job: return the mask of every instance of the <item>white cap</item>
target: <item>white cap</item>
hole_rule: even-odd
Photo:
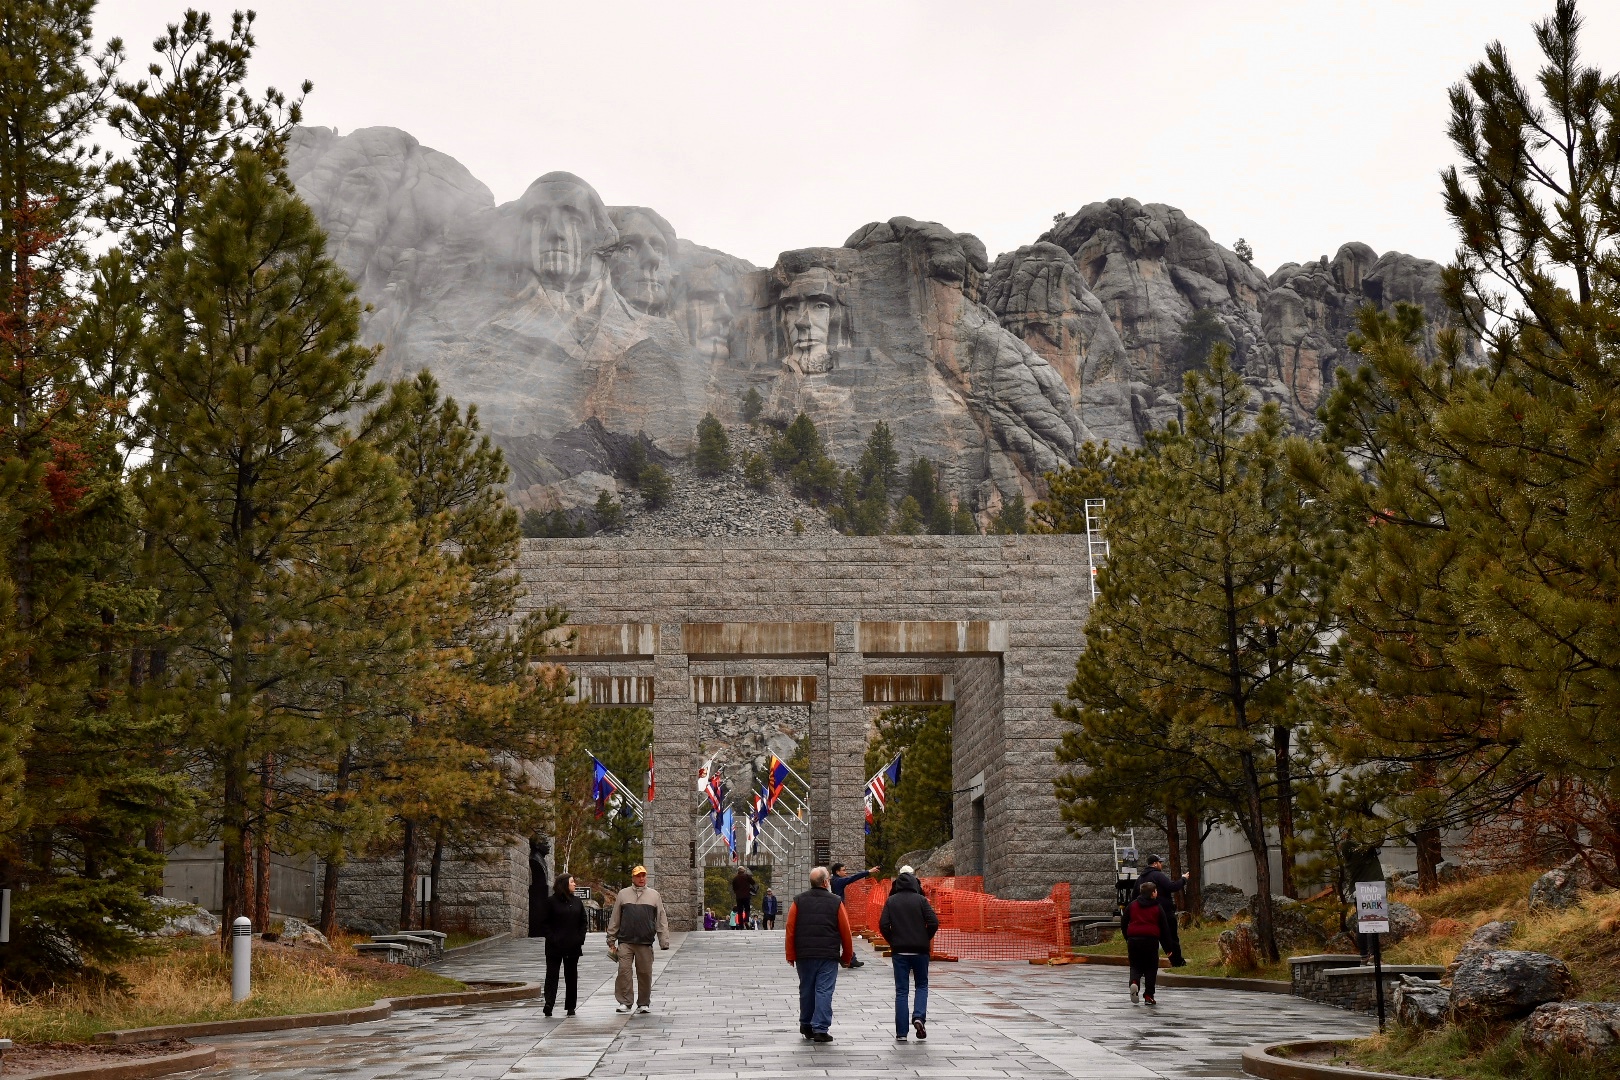
[[[914,874],[914,868],[908,864],[900,868],[897,872],[897,874]]]

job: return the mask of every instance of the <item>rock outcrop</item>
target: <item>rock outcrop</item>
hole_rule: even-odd
[[[1014,494],[1044,495],[1043,474],[1071,462],[1086,439],[1138,446],[1145,432],[1178,416],[1182,377],[1211,340],[1225,340],[1258,399],[1279,402],[1299,430],[1308,429],[1337,368],[1353,362],[1343,343],[1362,304],[1419,303],[1437,324],[1444,322],[1437,264],[1347,243],[1332,260],[1285,264],[1268,278],[1176,208],[1124,198],[1089,204],[1030,244],[991,261],[980,240],[942,225],[899,216],[860,227],[842,246],[785,251],[768,270],[690,241],[652,207],[606,206],[586,181],[567,173],[544,174],[519,199],[501,205],[462,165],[398,130],[299,128],[290,141],[288,174],[329,235],[332,257],[353,277],[367,306],[364,336],[385,348],[376,375],[392,379],[431,367],[447,394],[474,405],[511,460],[515,503],[543,510],[579,510],[623,489],[610,443],[643,435],[652,449],[677,458],[690,450],[696,423],[708,411],[733,424],[750,389],[759,392],[774,419],[810,414],[839,464],[853,466],[877,421],[889,423],[903,459],[926,457],[938,466],[946,493],[986,519]]]
[[[1532,885],[1528,895],[1528,907],[1531,912],[1538,912],[1567,909],[1579,903],[1581,895],[1591,887],[1588,873],[1577,858],[1573,858],[1565,863],[1541,875]]]
[[[1541,1005],[1566,999],[1573,992],[1573,978],[1567,966],[1555,957],[1540,953],[1516,950],[1490,950],[1461,957],[1452,977],[1451,990],[1452,1019],[1456,1022],[1498,1022],[1526,1016]]]
[[[1424,1030],[1436,1029],[1444,1026],[1450,1014],[1451,1002],[1451,990],[1436,981],[1425,980],[1409,975],[1403,975],[1394,992],[1393,1012],[1396,1023],[1402,1026]]]
[[[1579,1057],[1586,1057],[1610,1051],[1620,1045],[1620,1003],[1606,1002],[1564,1002],[1546,1004],[1537,1008],[1524,1023],[1521,1033],[1522,1044],[1533,1051],[1547,1052],[1558,1051]]]

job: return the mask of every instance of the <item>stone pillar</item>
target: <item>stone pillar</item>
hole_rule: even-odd
[[[809,760],[807,779],[809,783],[810,826],[809,859],[812,866],[831,853],[831,763],[828,677],[820,675],[816,700],[811,706],[807,737]]]
[[[865,762],[868,722],[863,683],[865,667],[853,622],[838,622],[834,630],[834,655],[829,659],[828,680],[829,801],[831,813],[829,828],[832,862],[845,861],[851,869],[865,866],[864,800]]]
[[[693,817],[692,806],[699,740],[697,709],[691,699],[691,683],[680,624],[666,624],[659,627],[659,640],[654,662],[654,751],[658,790],[644,823],[644,863],[648,866],[650,883],[662,894],[671,930],[691,930],[700,927],[701,889],[695,888],[692,864]]]

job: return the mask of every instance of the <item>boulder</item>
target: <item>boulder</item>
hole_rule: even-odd
[[[1274,923],[1279,949],[1286,953],[1296,954],[1304,952],[1313,952],[1321,948],[1328,937],[1310,918],[1310,909],[1305,905],[1292,901],[1286,904],[1274,905]],[[1286,899],[1277,896],[1276,900]]]
[[[1459,964],[1467,957],[1502,948],[1510,941],[1518,925],[1514,920],[1489,922],[1477,928],[1447,967],[1445,977],[1450,980],[1455,974]]]
[[[1573,992],[1573,979],[1567,966],[1556,958],[1545,954],[1516,950],[1491,950],[1470,954],[1460,959],[1453,974],[1451,1006],[1453,1020],[1459,1022],[1497,1022],[1525,1017],[1540,1005],[1565,1000]]]
[[[162,920],[161,925],[153,932],[153,936],[164,937],[182,937],[186,936],[207,937],[219,936],[222,928],[221,921],[209,911],[184,901],[168,897],[154,896],[147,899]]]
[[[1393,1009],[1396,1023],[1408,1027],[1427,1030],[1442,1027],[1450,1013],[1452,992],[1437,981],[1424,980],[1404,974],[1394,992]]]
[[[1582,893],[1590,888],[1589,876],[1578,858],[1573,858],[1542,875],[1532,884],[1528,899],[1530,912],[1536,912],[1567,909],[1577,904]]]
[[[324,934],[303,920],[290,916],[284,919],[279,939],[288,944],[311,947],[330,951],[331,946]]]
[[[1421,914],[1408,905],[1400,902],[1390,902],[1389,907],[1389,931],[1385,938],[1385,944],[1393,944],[1405,938],[1423,932],[1425,922]]]
[[[1342,931],[1335,934],[1327,940],[1322,949],[1323,953],[1337,954],[1360,955],[1361,948],[1356,935],[1349,932]]]
[[[1229,969],[1243,971],[1252,970],[1258,966],[1258,958],[1260,954],[1258,939],[1250,926],[1246,924],[1240,924],[1221,933],[1217,940],[1220,963]]]
[[[1245,909],[1246,900],[1242,891],[1230,885],[1217,883],[1204,886],[1202,890],[1202,913],[1205,918],[1220,921],[1230,921]]]
[[[1586,1057],[1611,1050],[1620,1045],[1620,1003],[1606,1002],[1562,1002],[1541,1005],[1533,1011],[1522,1027],[1521,1036],[1523,1045],[1532,1050],[1544,1052],[1559,1051],[1575,1056]]]
[[[1444,860],[1435,866],[1435,871],[1438,882],[1442,885],[1452,884],[1464,880],[1466,876],[1466,872],[1463,866],[1449,860]]]

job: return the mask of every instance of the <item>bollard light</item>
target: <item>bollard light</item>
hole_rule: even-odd
[[[251,972],[252,926],[250,919],[244,916],[234,919],[232,931],[232,1004],[238,1004],[250,997],[251,987],[250,976]]]

